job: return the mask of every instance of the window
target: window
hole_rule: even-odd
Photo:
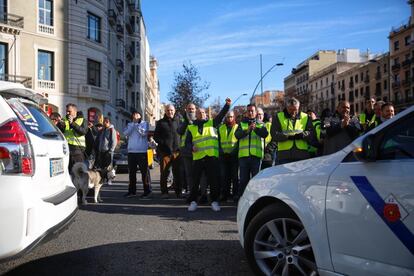
[[[387,64],[384,64],[384,70],[383,68],[385,74],[386,72],[387,74]]]
[[[409,159],[414,159],[414,116],[411,115],[409,118],[398,121],[396,125],[386,129],[382,140],[380,144],[379,153],[379,159],[382,160]]]
[[[358,83],[358,75],[359,74],[355,75],[355,83]]]
[[[399,41],[397,40],[398,41],[394,41],[394,51],[395,51],[399,50]]]
[[[38,51],[38,80],[53,81],[54,81],[54,53],[49,51],[39,50]]]
[[[100,75],[101,65],[99,62],[89,59],[87,61],[87,82],[89,85],[98,86],[100,87],[101,85],[101,77]]]
[[[53,18],[53,1],[51,0],[39,0],[39,24],[48,25],[48,26],[52,26],[54,25]]]
[[[405,40],[405,44],[407,47],[410,43],[410,39],[411,41],[410,36],[406,36],[404,39]]]
[[[89,12],[88,13],[88,31],[87,38],[94,41],[99,42],[101,42],[101,18]]]
[[[8,73],[8,53],[7,55],[8,49],[8,45],[5,43],[0,43],[0,76],[2,76]]]
[[[385,91],[387,88],[387,80],[384,80],[384,84],[383,85]]]

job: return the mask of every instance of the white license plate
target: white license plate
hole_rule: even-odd
[[[63,160],[62,158],[54,158],[50,159],[50,177],[55,177],[53,176],[59,175],[64,173],[64,169]]]
[[[117,164],[122,165],[127,165],[128,163],[128,161],[126,160],[120,160],[116,162]]]

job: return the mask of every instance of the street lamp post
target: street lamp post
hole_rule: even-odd
[[[240,95],[232,102],[231,107],[235,105],[235,104],[241,97],[249,95],[246,93],[244,93]]]
[[[252,99],[253,97],[254,96],[257,89],[259,85],[260,84],[261,84],[265,76],[269,73],[277,66],[282,66],[285,64],[281,63],[277,63],[275,64],[268,69],[261,77],[254,90],[251,97]]]

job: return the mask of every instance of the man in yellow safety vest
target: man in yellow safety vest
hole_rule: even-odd
[[[243,119],[236,131],[235,135],[239,142],[239,149],[238,153],[240,172],[240,180],[239,197],[242,195],[250,178],[254,176],[259,172],[262,159],[264,155],[264,139],[268,136],[268,132],[264,124],[256,118],[257,114],[255,105],[249,104],[247,107],[247,116],[243,118]]]
[[[74,163],[79,162],[84,162],[85,156],[85,151],[86,145],[85,136],[88,130],[86,121],[84,118],[82,113],[77,111],[77,107],[74,103],[70,103],[66,105],[66,117],[61,121],[57,125],[64,135],[68,143],[69,147],[70,160],[69,161],[69,171],[71,174],[71,170]]]
[[[207,117],[204,109],[200,108],[197,111],[197,120],[194,121],[193,124],[188,126],[188,130],[186,136],[186,145],[191,143],[193,148],[193,178],[194,182],[189,196],[187,200],[190,205],[187,211],[195,211],[197,208],[197,200],[202,172],[205,171],[210,189],[211,207],[213,211],[220,211],[220,207],[218,202],[219,192],[218,166],[219,146],[217,130],[216,128],[221,122],[228,111],[231,103],[231,100],[227,97],[225,105],[217,116],[213,119],[207,119]]]
[[[312,119],[309,118],[308,114],[299,111],[300,103],[296,98],[289,98],[286,103],[286,108],[282,111],[277,113],[274,119],[271,128],[272,141],[277,142],[277,164],[284,164],[309,158],[310,156],[308,149],[310,143],[314,137],[314,129],[312,123]]]
[[[226,201],[230,195],[237,196],[239,183],[238,182],[238,156],[237,158],[238,150],[238,141],[235,135],[235,131],[237,130],[238,126],[235,119],[234,112],[230,111],[226,116],[225,121],[219,128],[219,146],[220,152],[219,156],[221,185],[221,192],[220,201]],[[232,185],[232,193],[229,192]]]

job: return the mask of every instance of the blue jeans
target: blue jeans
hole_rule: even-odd
[[[250,179],[256,175],[259,172],[261,164],[261,159],[257,157],[253,156],[249,156],[251,157],[245,157],[239,158],[240,176],[240,180],[239,195],[240,197],[243,193]]]

